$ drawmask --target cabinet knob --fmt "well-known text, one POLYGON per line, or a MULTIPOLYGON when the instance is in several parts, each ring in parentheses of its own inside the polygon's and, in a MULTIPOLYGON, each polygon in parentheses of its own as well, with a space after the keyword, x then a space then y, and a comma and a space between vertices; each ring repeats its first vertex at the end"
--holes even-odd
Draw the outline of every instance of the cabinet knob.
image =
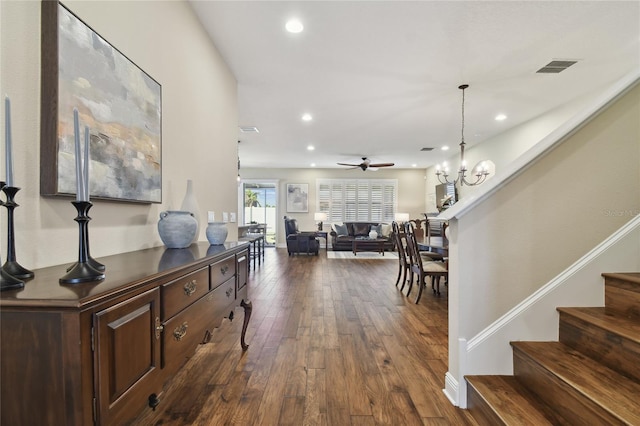
POLYGON ((228 273, 229 267, 230 266, 226 265, 220 268, 222 275, 226 275, 227 271, 228 273))
POLYGON ((231 296, 233 292, 233 288, 229 288, 225 293, 228 298, 231 297, 231 296))
POLYGON ((148 398, 148 403, 149 407, 151 407, 154 412, 156 408, 159 405, 160 401, 160 400, 156 394, 154 393, 152 394, 150 394, 148 398))
POLYGON ((192 280, 192 281, 186 283, 183 288, 184 290, 184 294, 187 296, 189 296, 195 292, 197 288, 197 282, 196 280, 192 280))
POLYGON ((163 330, 164 330, 164 326, 162 325, 159 317, 156 317, 155 320, 155 338, 158 339, 160 338, 160 335, 163 330))
POLYGON ((176 341, 180 341, 187 333, 187 330, 188 326, 187 322, 184 322, 184 323, 174 329, 173 335, 176 341))

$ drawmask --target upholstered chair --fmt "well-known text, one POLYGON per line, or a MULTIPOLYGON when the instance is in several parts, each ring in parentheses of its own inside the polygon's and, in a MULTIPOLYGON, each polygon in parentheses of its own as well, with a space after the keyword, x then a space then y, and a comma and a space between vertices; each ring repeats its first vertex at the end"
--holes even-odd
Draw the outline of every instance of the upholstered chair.
POLYGON ((297 219, 285 217, 284 217, 286 241, 288 253, 291 257, 292 254, 302 254, 300 253, 318 255, 320 245, 315 232, 301 232, 298 227, 297 219))

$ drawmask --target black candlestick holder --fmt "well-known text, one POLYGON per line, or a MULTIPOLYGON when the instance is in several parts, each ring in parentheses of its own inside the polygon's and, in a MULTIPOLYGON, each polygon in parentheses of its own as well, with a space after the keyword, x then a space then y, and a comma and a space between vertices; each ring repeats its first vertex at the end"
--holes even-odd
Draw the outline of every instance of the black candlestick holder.
MULTIPOLYGON (((20 280, 9 274, 0 268, 0 291, 20 289, 24 287, 24 281, 20 280)), ((6 185, 4 181, 0 181, 0 190, 4 189, 6 185)), ((0 200, 0 205, 5 205, 5 203, 0 200)))
POLYGON ((73 265, 63 277, 58 280, 63 284, 71 284, 95 281, 100 281, 105 278, 105 274, 92 266, 89 260, 89 250, 88 227, 88 223, 91 219, 88 215, 88 210, 92 207, 92 203, 85 201, 76 201, 72 202, 78 213, 77 217, 74 220, 79 224, 79 254, 78 262, 73 265))
POLYGON ((8 230, 7 235, 7 259, 2 268, 4 272, 18 279, 29 279, 34 277, 34 273, 20 265, 16 260, 15 247, 14 218, 14 209, 19 206, 15 201, 15 195, 21 189, 17 187, 5 186, 1 189, 5 194, 7 199, 3 206, 7 208, 7 226, 8 230))

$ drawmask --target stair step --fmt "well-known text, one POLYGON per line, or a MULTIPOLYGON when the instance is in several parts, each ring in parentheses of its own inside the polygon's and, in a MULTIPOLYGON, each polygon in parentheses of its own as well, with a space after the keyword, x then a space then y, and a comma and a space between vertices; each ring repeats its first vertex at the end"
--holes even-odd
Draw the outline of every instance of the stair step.
POLYGON ((640 319, 623 317, 602 307, 593 308, 557 308, 560 314, 559 335, 560 341, 594 359, 623 375, 640 381, 640 370, 637 365, 640 360, 640 319))
POLYGON ((481 425, 493 426, 498 425, 523 425, 539 426, 557 424, 561 423, 555 419, 546 417, 541 403, 527 392, 514 376, 492 375, 483 376, 482 375, 465 376, 468 391, 467 404, 469 410, 476 421, 481 425))
POLYGON ((511 342, 514 354, 514 372, 519 381, 540 399, 550 406, 561 416, 573 424, 640 425, 640 384, 604 366, 597 361, 560 342, 511 342))
POLYGON ((605 273, 601 275, 605 278, 605 305, 607 309, 620 314, 620 315, 628 317, 640 318, 640 273, 605 273))

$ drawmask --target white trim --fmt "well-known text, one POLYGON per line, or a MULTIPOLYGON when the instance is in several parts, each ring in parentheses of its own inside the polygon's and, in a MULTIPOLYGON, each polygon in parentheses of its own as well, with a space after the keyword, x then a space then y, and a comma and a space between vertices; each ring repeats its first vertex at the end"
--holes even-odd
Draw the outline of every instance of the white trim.
POLYGON ((513 161, 504 167, 503 171, 481 185, 476 192, 459 201, 438 216, 444 220, 449 220, 462 217, 477 205, 524 171, 537 160, 584 126, 612 103, 625 94, 640 82, 640 70, 634 70, 611 86, 598 100, 574 116, 513 161))
POLYGON ((445 375, 445 388, 442 390, 445 395, 454 406, 458 406, 458 383, 454 376, 448 371, 445 375))

